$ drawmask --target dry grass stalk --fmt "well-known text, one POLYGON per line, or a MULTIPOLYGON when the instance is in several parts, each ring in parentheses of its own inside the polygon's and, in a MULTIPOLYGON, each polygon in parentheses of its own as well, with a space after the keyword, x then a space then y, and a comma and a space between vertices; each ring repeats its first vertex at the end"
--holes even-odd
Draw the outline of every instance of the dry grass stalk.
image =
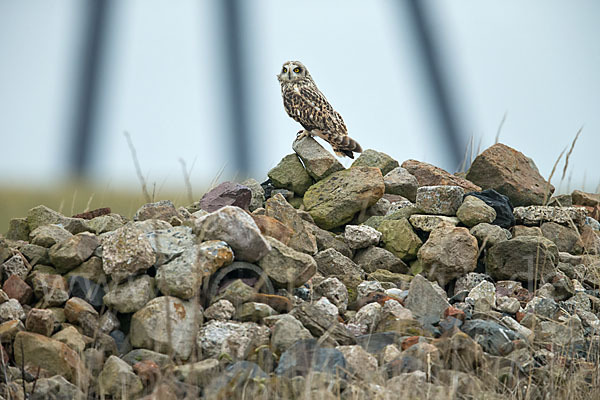
POLYGON ((147 204, 148 203, 152 202, 152 198, 149 193, 147 187, 146 180, 142 174, 141 170, 134 145, 128 132, 124 132, 124 135, 127 141, 129 147, 136 172, 141 185, 143 194, 147 204))
POLYGON ((563 170, 561 181, 562 183, 562 181, 565 177, 569 162, 569 159, 572 152, 580 134, 582 132, 583 126, 577 131, 577 132, 571 144, 571 146, 566 156, 565 163, 563 170))
POLYGON ((498 127, 497 132, 495 138, 494 144, 497 144, 499 141, 500 134, 507 117, 507 111, 506 111, 503 116, 498 127))
POLYGON ((190 179, 190 174, 192 167, 193 169, 193 164, 189 171, 188 171, 186 163, 184 159, 179 157, 179 161, 181 165, 185 184, 187 192, 188 200, 189 204, 193 203, 193 194, 192 187, 190 179))
POLYGON ((559 162, 566 150, 566 147, 560 154, 555 163, 554 164, 549 177, 547 181, 546 189, 545 191, 543 205, 547 205, 548 204, 549 196, 550 192, 551 180, 556 170, 556 168, 559 162))

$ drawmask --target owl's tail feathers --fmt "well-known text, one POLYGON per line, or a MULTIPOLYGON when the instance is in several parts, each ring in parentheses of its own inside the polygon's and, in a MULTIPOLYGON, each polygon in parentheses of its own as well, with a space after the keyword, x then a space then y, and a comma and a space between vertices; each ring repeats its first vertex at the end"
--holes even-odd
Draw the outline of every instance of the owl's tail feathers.
POLYGON ((359 143, 353 139, 346 135, 336 138, 334 148, 335 153, 341 156, 347 156, 352 159, 354 158, 353 152, 360 153, 363 151, 359 143))

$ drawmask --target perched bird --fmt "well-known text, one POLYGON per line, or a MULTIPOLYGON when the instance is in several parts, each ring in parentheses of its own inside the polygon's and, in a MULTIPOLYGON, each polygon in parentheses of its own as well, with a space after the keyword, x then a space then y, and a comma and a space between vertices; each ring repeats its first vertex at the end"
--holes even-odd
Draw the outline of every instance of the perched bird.
POLYGON ((317 87, 305 66, 300 61, 289 61, 284 63, 281 72, 277 76, 281 86, 284 107, 289 116, 301 124, 305 129, 299 131, 296 140, 309 136, 315 135, 330 143, 335 153, 339 156, 347 156, 354 159, 353 152, 362 153, 362 147, 353 139, 348 136, 346 125, 341 116, 331 105, 317 87))

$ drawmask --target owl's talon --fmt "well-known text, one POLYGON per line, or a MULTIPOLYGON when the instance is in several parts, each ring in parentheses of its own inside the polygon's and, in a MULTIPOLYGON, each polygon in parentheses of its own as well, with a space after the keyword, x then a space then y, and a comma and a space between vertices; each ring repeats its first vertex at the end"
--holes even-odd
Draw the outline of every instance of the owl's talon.
POLYGON ((296 141, 303 139, 305 137, 306 137, 310 136, 310 132, 306 130, 299 130, 296 137, 296 141))

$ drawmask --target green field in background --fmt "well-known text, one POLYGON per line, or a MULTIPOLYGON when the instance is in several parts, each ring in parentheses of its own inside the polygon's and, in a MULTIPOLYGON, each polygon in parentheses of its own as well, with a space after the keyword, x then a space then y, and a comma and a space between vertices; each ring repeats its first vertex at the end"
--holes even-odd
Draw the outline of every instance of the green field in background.
MULTIPOLYGON (((42 204, 67 216, 71 216, 78 213, 103 207, 110 207, 112 211, 131 219, 138 208, 146 202, 139 186, 128 188, 115 188, 108 185, 96 185, 85 183, 70 182, 49 187, 40 188, 23 186, 18 187, 12 186, 0 186, 0 234, 4 234, 8 231, 9 221, 13 218, 26 217, 28 210, 38 205, 42 204)), ((185 188, 179 189, 167 189, 155 190, 154 201, 163 200, 172 200, 176 206, 185 206, 190 204, 185 188)), ((151 185, 148 189, 151 196, 154 189, 151 185)), ((198 192, 199 196, 195 196, 194 200, 198 200, 203 192, 198 192)))

